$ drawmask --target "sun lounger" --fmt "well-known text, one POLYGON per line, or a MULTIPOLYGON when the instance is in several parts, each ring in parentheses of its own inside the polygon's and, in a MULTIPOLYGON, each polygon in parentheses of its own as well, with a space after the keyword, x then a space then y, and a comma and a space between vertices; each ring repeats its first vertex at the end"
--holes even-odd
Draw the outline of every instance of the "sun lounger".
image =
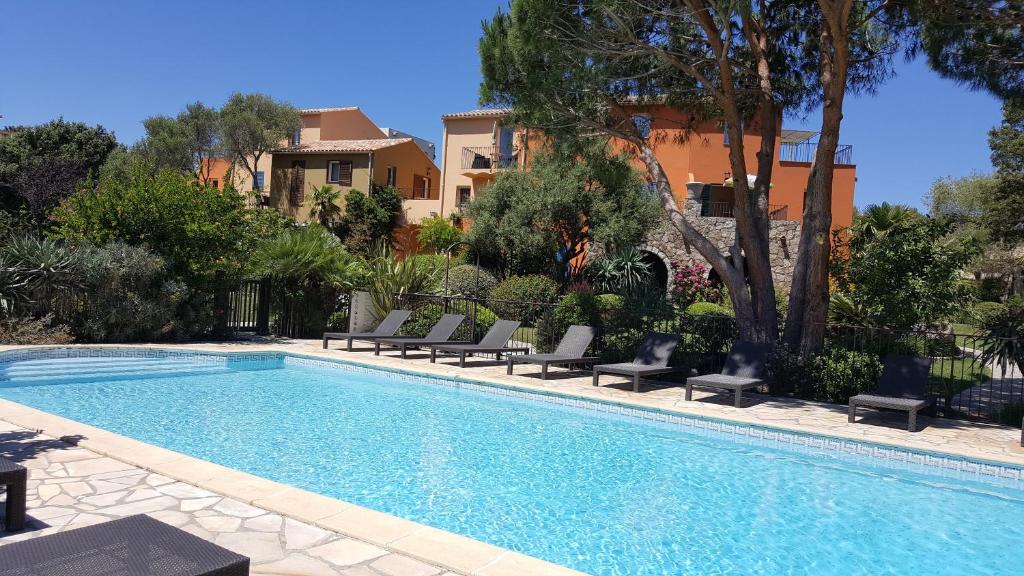
POLYGON ((465 367, 466 357, 476 354, 494 354, 499 362, 502 354, 524 353, 529 351, 529 347, 517 346, 506 346, 520 325, 519 321, 502 320, 498 319, 488 331, 478 344, 451 344, 431 345, 430 362, 435 363, 437 352, 444 352, 459 355, 459 367, 465 367))
POLYGON ((850 398, 849 403, 848 422, 855 422, 857 407, 863 406, 904 411, 908 411, 908 431, 913 432, 917 430, 917 413, 922 410, 934 407, 937 398, 928 394, 927 390, 931 367, 931 359, 911 356, 890 355, 885 358, 883 370, 876 393, 859 394, 850 398))
POLYGON ((764 383, 763 376, 770 350, 770 345, 754 343, 745 341, 738 341, 733 343, 725 364, 720 374, 713 374, 691 377, 686 380, 685 400, 690 401, 692 397, 692 390, 694 386, 705 388, 725 389, 734 392, 734 406, 738 408, 742 407, 742 392, 749 389, 755 389, 764 383))
POLYGON ((600 374, 604 373, 633 376, 633 391, 638 393, 640 379, 645 376, 676 372, 678 368, 668 366, 671 357, 679 343, 679 336, 669 334, 652 332, 648 334, 642 343, 633 362, 595 365, 593 369, 593 385, 598 387, 600 374))
POLYGON ((249 574, 250 559, 145 515, 136 515, 111 521, 29 539, 0 546, 0 576, 30 575, 121 576, 244 576, 249 574))
POLYGON ((16 531, 24 528, 26 509, 27 485, 28 476, 27 468, 13 461, 0 457, 0 486, 5 486, 6 492, 4 527, 6 531, 16 531))
POLYGON ((587 350, 595 336, 595 329, 589 326, 572 325, 567 330, 554 352, 550 353, 511 355, 507 356, 507 374, 513 374, 513 363, 527 363, 541 366, 541 379, 546 380, 549 366, 556 365, 591 365, 599 359, 594 356, 584 356, 587 350))
POLYGON ((463 314, 444 314, 425 336, 421 338, 412 337, 396 338, 380 338, 375 340, 375 355, 379 355, 382 345, 401 349, 401 358, 405 358, 408 348, 415 348, 437 344, 468 344, 472 342, 460 341, 450 341, 451 337, 465 319, 463 314))
POLYGON ((323 335, 323 348, 328 349, 328 341, 332 339, 341 340, 347 340, 347 345, 346 350, 352 352, 352 345, 354 340, 367 341, 373 341, 378 338, 387 337, 394 337, 397 332, 404 323, 411 315, 411 311, 407 310, 392 310, 378 325, 373 331, 361 333, 351 333, 325 332, 323 335))

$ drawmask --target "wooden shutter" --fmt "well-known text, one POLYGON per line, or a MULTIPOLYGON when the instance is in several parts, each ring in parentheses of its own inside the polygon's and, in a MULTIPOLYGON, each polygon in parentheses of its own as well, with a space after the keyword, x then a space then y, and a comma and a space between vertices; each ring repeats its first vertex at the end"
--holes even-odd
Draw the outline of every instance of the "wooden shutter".
POLYGON ((305 162, 300 160, 292 162, 292 173, 291 184, 289 192, 289 199, 291 204, 295 206, 301 205, 304 200, 304 178, 305 162))
POLYGON ((412 198, 423 198, 424 196, 425 180, 423 176, 417 175, 413 175, 413 191, 412 198))
POLYGON ((341 161, 339 165, 339 177, 338 184, 341 186, 352 186, 352 162, 341 161))

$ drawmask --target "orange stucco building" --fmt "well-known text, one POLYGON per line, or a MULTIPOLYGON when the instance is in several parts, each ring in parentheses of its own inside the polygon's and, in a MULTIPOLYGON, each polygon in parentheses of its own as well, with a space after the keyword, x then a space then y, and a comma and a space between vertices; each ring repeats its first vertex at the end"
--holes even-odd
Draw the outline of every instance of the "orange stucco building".
MULTIPOLYGON (((733 201, 728 138, 721 121, 694 122, 683 113, 665 106, 653 106, 638 110, 636 117, 650 126, 650 138, 656 155, 667 175, 680 208, 692 222, 725 251, 734 239, 733 201)), ((486 109, 443 115, 444 134, 442 143, 441 210, 442 215, 458 214, 461 205, 483 191, 501 170, 528 166, 530 154, 543 143, 541 135, 502 125, 506 110, 486 109)), ((802 215, 804 194, 816 146, 814 132, 783 129, 779 126, 769 203, 770 203, 773 270, 778 284, 789 285, 802 215)), ((833 228, 849 226, 852 221, 856 173, 851 146, 841 146, 837 149, 832 198, 833 228)), ((661 270, 660 276, 667 276, 672 263, 702 258, 686 245, 671 226, 664 224, 650 233, 646 247, 661 270)), ((743 139, 748 171, 756 172, 756 155, 761 143, 759 128, 755 126, 745 127, 743 139)))

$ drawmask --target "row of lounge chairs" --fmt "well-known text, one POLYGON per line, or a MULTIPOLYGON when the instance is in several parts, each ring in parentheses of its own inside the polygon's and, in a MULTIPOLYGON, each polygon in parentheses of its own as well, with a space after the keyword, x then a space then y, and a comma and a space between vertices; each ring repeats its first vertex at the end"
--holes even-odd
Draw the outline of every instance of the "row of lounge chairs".
MULTIPOLYGON (((677 372, 679 368, 668 365, 679 343, 678 335, 652 332, 644 338, 632 362, 597 364, 599 357, 586 355, 595 335, 594 327, 578 325, 570 326, 553 352, 529 354, 529 347, 509 343, 521 323, 509 320, 497 320, 478 343, 450 340, 466 317, 460 314, 444 314, 424 337, 395 337, 412 312, 406 310, 392 310, 371 333, 324 333, 322 346, 327 349, 329 340, 346 340, 350 352, 354 341, 368 341, 374 343, 374 353, 379 355, 382 346, 400 349, 402 359, 410 348, 430 348, 430 362, 436 362, 438 354, 458 355, 460 367, 465 367, 466 358, 478 354, 494 355, 499 362, 505 357, 508 375, 513 373, 515 363, 541 366, 541 380, 547 380, 549 366, 593 366, 593 386, 598 386, 602 373, 631 377, 634 392, 638 392, 641 378, 677 372)), ((917 413, 935 406, 935 398, 926 393, 932 360, 925 358, 891 355, 886 358, 878 389, 874 393, 853 395, 849 402, 849 421, 854 423, 857 408, 862 406, 908 411, 908 431, 916 431, 917 413)), ((685 383, 685 400, 691 401, 693 388, 708 388, 733 392, 735 408, 742 407, 742 393, 766 384, 764 377, 770 350, 769 345, 736 340, 731 347, 720 373, 688 377, 685 383)))

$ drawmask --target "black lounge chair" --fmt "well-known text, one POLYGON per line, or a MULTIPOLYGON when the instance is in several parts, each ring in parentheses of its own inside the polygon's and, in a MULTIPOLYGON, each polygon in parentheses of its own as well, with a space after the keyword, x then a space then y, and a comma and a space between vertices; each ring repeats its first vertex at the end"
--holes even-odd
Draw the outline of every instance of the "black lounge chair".
POLYGON ((734 406, 738 408, 742 407, 742 391, 749 389, 754 389, 764 383, 763 376, 767 363, 771 345, 754 343, 746 341, 738 341, 733 343, 725 364, 720 374, 713 374, 691 377, 686 380, 685 400, 690 401, 692 397, 692 390, 694 386, 706 388, 712 388, 730 390, 734 392, 734 406))
POLYGON ((868 394, 860 394, 850 397, 848 419, 850 423, 855 422, 857 407, 861 406, 908 411, 908 432, 917 431, 917 413, 922 409, 934 408, 936 400, 934 396, 928 394, 927 390, 931 368, 931 358, 896 355, 888 355, 885 359, 883 369, 876 392, 868 394))
POLYGON ((524 353, 529 351, 529 347, 510 347, 506 345, 520 325, 519 321, 499 320, 491 327, 478 344, 451 344, 431 345, 430 362, 435 363, 437 352, 445 352, 459 355, 459 367, 465 367, 466 357, 475 354, 495 354, 496 360, 500 362, 502 354, 524 353))
POLYGON ((652 332, 647 335, 641 345, 633 362, 595 365, 593 369, 593 386, 599 386, 599 374, 606 373, 633 376, 633 391, 638 393, 640 377, 675 372, 679 369, 667 365, 679 342, 679 337, 671 334, 652 332))
POLYGON ((373 331, 361 333, 351 333, 325 332, 323 335, 323 349, 328 349, 328 341, 332 339, 341 340, 347 340, 347 345, 346 350, 352 352, 352 345, 354 340, 367 341, 374 341, 379 338, 388 337, 394 337, 397 332, 404 323, 411 315, 411 311, 407 310, 392 310, 378 325, 373 331))
POLYGON ((380 338, 375 340, 375 347, 374 354, 378 356, 382 345, 401 349, 401 358, 406 358, 407 349, 438 344, 472 344, 467 341, 450 341, 451 337, 465 319, 463 314, 444 314, 424 337, 380 338))
POLYGON ((577 325, 572 325, 567 330, 554 352, 518 355, 508 355, 507 360, 507 374, 512 375, 514 363, 540 364, 541 368, 541 379, 546 381, 549 365, 572 365, 576 364, 587 365, 592 364, 599 359, 594 356, 584 356, 587 350, 595 336, 595 329, 589 326, 577 325))
POLYGON ((158 521, 145 515, 136 515, 103 523, 29 539, 0 546, 0 576, 60 575, 93 576, 244 576, 249 575, 250 559, 230 551, 196 536, 158 521))

